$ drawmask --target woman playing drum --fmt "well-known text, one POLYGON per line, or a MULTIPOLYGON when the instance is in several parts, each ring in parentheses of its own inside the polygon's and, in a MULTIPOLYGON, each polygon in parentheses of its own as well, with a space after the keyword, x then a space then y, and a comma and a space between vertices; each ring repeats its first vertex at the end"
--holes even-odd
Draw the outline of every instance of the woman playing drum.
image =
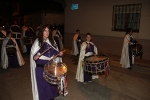
MULTIPOLYGON (((60 57, 61 55, 62 57, 63 53, 62 51, 59 52, 58 48, 55 42, 52 37, 52 34, 50 34, 49 26, 48 25, 44 25, 43 27, 42 25, 41 32, 40 30, 38 39, 36 39, 33 45, 32 44, 30 59, 31 75, 32 84, 33 100, 52 100, 56 97, 58 96, 58 86, 56 85, 52 85, 47 82, 43 76, 44 69, 44 65, 47 64, 50 59, 55 55, 59 54, 60 57), (46 50, 48 51, 43 54, 44 55, 40 55, 46 50)), ((61 60, 61 56, 60 59, 56 59, 59 60, 61 60)))
POLYGON ((86 36, 86 42, 83 42, 81 46, 80 54, 78 64, 76 75, 76 78, 78 82, 86 82, 84 83, 89 82, 93 79, 91 78, 98 78, 98 76, 94 77, 92 77, 92 74, 90 74, 84 71, 83 68, 83 64, 82 66, 84 58, 88 57, 89 56, 95 55, 96 54, 97 56, 98 52, 97 54, 97 49, 93 42, 91 42, 92 38, 92 37, 91 33, 87 33, 86 36))

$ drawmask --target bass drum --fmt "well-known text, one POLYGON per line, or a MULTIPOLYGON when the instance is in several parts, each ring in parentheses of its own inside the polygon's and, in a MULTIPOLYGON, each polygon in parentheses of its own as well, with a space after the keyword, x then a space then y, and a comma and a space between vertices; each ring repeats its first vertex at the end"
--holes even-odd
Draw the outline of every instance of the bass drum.
POLYGON ((11 25, 10 29, 12 32, 16 32, 21 33, 21 30, 19 26, 17 25, 11 25))
POLYGON ((53 85, 57 85, 60 84, 60 78, 64 76, 66 76, 67 71, 67 67, 64 63, 52 62, 48 62, 44 67, 44 77, 47 82, 53 85))
POLYGON ((140 56, 140 60, 142 58, 143 50, 142 49, 142 45, 141 45, 137 43, 133 45, 132 45, 131 49, 134 56, 140 56))

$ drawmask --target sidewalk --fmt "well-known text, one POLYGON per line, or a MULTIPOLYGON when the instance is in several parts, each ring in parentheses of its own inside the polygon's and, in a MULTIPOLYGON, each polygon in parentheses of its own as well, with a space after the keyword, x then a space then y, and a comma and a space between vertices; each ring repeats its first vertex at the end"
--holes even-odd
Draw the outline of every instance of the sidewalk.
MULTIPOLYGON (((150 60, 142 59, 139 58, 141 57, 135 57, 135 61, 133 62, 137 65, 141 65, 139 66, 150 68, 150 60)), ((110 60, 120 62, 120 58, 121 58, 119 55, 109 54, 106 55, 108 56, 110 60)), ((67 54, 71 54, 71 49, 69 48, 65 48, 67 54)))

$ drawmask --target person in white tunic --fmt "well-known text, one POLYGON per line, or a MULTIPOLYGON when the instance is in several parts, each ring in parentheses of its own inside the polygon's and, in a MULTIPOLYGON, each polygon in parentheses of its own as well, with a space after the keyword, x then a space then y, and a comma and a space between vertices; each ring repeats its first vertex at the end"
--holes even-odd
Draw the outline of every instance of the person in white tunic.
MULTIPOLYGON (((63 52, 58 50, 56 43, 52 37, 52 34, 50 33, 49 26, 47 25, 43 25, 39 33, 39 37, 35 40, 33 45, 32 46, 30 56, 30 60, 31 78, 32 88, 33 100, 52 100, 59 95, 58 90, 58 85, 53 85, 47 82, 43 76, 44 68, 45 64, 47 64, 50 60, 54 56, 58 54, 61 56, 63 55, 63 52), (43 52, 48 49, 44 54, 41 53, 43 52), (42 54, 41 56, 39 55, 42 54), (49 49, 47 48, 51 48, 49 49)), ((59 61, 59 60, 60 59, 56 60, 59 61)), ((60 61, 62 61, 61 59, 60 61)))
POLYGON ((73 38, 73 44, 71 54, 75 56, 78 56, 80 53, 80 49, 82 42, 82 37, 80 35, 80 30, 76 30, 76 32, 73 38))
POLYGON ((139 41, 133 39, 132 33, 133 33, 131 28, 128 28, 125 35, 122 49, 121 58, 120 63, 122 66, 122 68, 125 68, 132 69, 132 65, 134 64, 134 57, 131 50, 132 45, 133 45, 139 41))
POLYGON ((4 40, 2 44, 1 55, 1 66, 3 69, 7 69, 9 67, 13 67, 22 66, 26 63, 25 62, 23 58, 21 52, 20 54, 20 50, 17 43, 15 39, 11 37, 11 33, 12 35, 11 31, 7 31, 6 34, 7 32, 7 36, 4 40), (15 51, 13 54, 11 50, 10 53, 7 48, 11 48, 10 47, 15 49, 15 51))
POLYGON ((86 36, 86 40, 88 40, 82 43, 80 52, 78 64, 77 69, 75 80, 76 78, 77 82, 86 82, 84 83, 89 82, 91 82, 92 77, 93 79, 98 78, 98 75, 94 75, 86 73, 83 68, 83 61, 85 58, 86 57, 94 55, 97 55, 98 54, 97 49, 97 47, 95 46, 93 42, 91 42, 92 38, 92 37, 91 33, 87 33, 86 36))

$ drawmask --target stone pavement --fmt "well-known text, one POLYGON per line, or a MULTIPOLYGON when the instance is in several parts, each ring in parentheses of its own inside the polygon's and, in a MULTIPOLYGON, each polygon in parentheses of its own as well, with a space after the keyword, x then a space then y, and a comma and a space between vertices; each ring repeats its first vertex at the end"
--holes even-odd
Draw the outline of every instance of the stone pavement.
MULTIPOLYGON (((150 100, 150 68, 146 66, 147 67, 136 64, 134 65, 132 70, 124 69, 120 66, 118 58, 108 56, 110 57, 110 73, 108 77, 106 79, 104 74, 100 74, 98 79, 92 80, 92 82, 85 84, 77 82, 76 83, 75 77, 77 66, 78 61, 78 57, 71 56, 70 54, 70 50, 65 49, 67 50, 66 51, 63 58, 63 62, 67 65, 68 69, 67 75, 68 89, 69 93, 65 98, 61 95, 54 99, 57 100, 150 100)), ((32 100, 31 80, 30 75, 29 55, 23 55, 25 59, 26 63, 25 65, 19 68, 10 68, 6 70, 0 70, 0 100, 32 100)))

